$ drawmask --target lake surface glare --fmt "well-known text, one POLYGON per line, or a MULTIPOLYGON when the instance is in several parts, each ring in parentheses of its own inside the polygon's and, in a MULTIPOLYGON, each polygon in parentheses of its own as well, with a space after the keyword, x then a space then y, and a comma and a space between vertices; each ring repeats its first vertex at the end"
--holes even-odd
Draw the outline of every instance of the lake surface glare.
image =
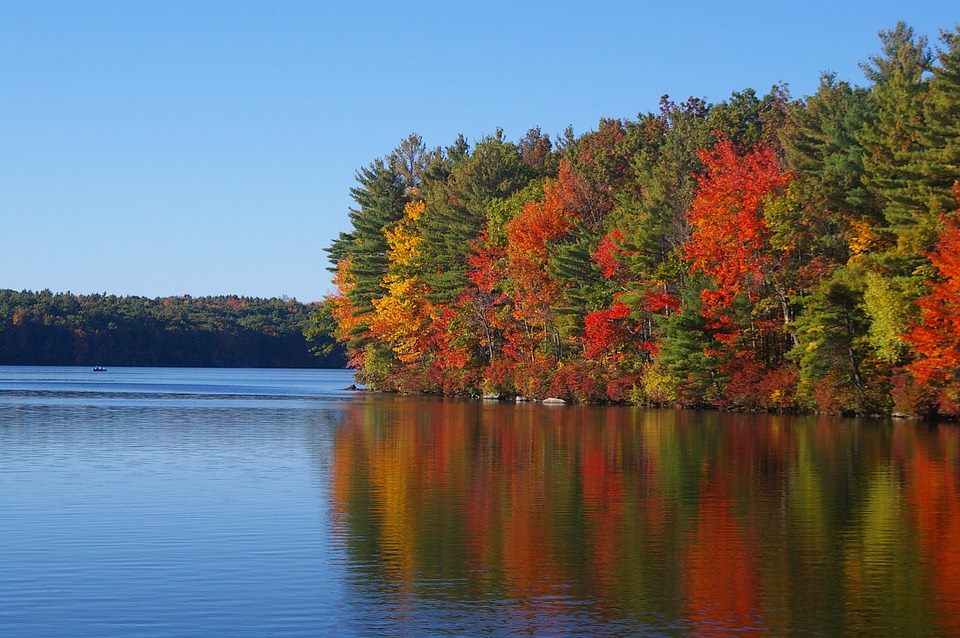
POLYGON ((78 368, 0 367, 0 637, 577 635, 582 636, 960 636, 960 437, 955 425, 930 426, 907 422, 483 402, 349 392, 349 371, 112 368, 104 374, 78 368))

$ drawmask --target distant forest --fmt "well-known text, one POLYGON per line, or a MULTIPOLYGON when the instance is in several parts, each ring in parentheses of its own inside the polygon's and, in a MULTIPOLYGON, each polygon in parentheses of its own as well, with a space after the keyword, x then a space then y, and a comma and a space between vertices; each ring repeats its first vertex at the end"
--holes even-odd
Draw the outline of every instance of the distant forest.
POLYGON ((287 299, 268 299, 232 296, 151 298, 146 297, 0 290, 0 365, 99 365, 324 368, 345 366, 343 352, 326 337, 313 331, 309 341, 304 330, 320 306, 287 299))

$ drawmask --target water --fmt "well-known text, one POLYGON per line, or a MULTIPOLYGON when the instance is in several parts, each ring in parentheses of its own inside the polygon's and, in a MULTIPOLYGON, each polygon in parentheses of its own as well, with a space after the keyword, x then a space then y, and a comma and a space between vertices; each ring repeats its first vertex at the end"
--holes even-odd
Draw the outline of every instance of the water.
POLYGON ((0 636, 604 635, 647 636, 947 636, 960 634, 960 438, 954 426, 929 427, 906 423, 604 408, 554 407, 358 394, 341 389, 352 381, 344 371, 136 369, 0 368, 0 636))

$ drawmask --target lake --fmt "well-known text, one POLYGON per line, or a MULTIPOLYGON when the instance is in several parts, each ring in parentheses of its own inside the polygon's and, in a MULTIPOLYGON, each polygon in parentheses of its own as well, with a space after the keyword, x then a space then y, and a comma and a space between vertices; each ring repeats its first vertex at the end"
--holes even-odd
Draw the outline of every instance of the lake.
POLYGON ((112 368, 104 374, 78 368, 0 367, 0 636, 285 636, 360 635, 889 636, 960 636, 960 439, 957 428, 904 422, 465 401, 349 392, 349 371, 112 368))

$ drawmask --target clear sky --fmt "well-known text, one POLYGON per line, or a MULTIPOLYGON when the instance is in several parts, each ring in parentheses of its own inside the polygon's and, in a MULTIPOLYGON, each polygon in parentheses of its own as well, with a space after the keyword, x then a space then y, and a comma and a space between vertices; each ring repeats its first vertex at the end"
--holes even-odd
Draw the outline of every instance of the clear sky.
POLYGON ((440 2, 150 1, 0 0, 0 288, 147 295, 230 294, 320 299, 331 288, 323 249, 347 224, 354 170, 389 152, 408 132, 419 132, 429 146, 448 145, 460 131, 472 141, 501 127, 514 140, 534 125, 553 135, 571 124, 578 133, 594 128, 600 117, 631 117, 655 109, 664 92, 679 100, 694 95, 720 102, 734 90, 752 87, 762 94, 778 81, 787 82, 794 97, 814 91, 821 71, 834 70, 841 78, 862 83, 858 63, 879 50, 876 33, 903 19, 935 41, 938 30, 960 22, 960 6, 955 1, 633 2, 440 2))

